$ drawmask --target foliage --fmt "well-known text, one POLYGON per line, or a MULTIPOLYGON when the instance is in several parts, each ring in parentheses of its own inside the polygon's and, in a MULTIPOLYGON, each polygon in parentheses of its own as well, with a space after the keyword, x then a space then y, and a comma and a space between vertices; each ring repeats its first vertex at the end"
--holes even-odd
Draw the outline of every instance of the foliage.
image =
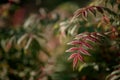
POLYGON ((43 34, 39 31, 42 29, 38 26, 40 23, 39 17, 37 20, 37 15, 33 15, 29 17, 32 17, 33 21, 31 22, 29 22, 29 19, 26 21, 24 26, 16 29, 8 28, 8 30, 4 29, 5 28, 1 29, 0 34, 0 52, 1 58, 0 58, 2 62, 1 62, 0 66, 1 70, 1 73, 0 73, 2 76, 1 75, 0 79, 4 80, 11 79, 23 79, 21 78, 28 79, 35 79, 35 76, 41 72, 36 69, 39 69, 42 65, 43 64, 38 58, 38 52, 41 50, 49 55, 44 48, 46 46, 41 45, 46 42, 45 41, 43 34))
POLYGON ((120 1, 118 0, 74 0, 76 1, 70 0, 41 0, 0 0, 0 80, 106 80, 119 80, 120 76, 120 36, 120 1), (82 7, 79 9, 77 8, 82 7))
MULTIPOLYGON (((99 61, 99 58, 92 61, 100 68, 101 66, 99 65, 103 65, 103 62, 101 61, 104 61, 104 68, 106 69, 106 73, 108 68, 108 71, 112 71, 113 70, 112 66, 119 65, 120 56, 119 54, 120 46, 119 42, 120 38, 120 31, 119 10, 119 0, 104 0, 106 1, 102 1, 101 4, 97 5, 93 4, 91 5, 77 10, 68 25, 71 27, 73 24, 72 29, 74 29, 74 25, 80 23, 80 25, 76 25, 82 27, 80 22, 84 20, 89 23, 91 24, 93 23, 94 25, 92 26, 97 26, 97 28, 93 31, 92 32, 88 31, 80 32, 78 31, 77 35, 75 38, 75 40, 73 40, 69 43, 67 43, 75 46, 74 48, 72 45, 72 48, 68 49, 67 52, 72 52, 72 53, 69 58, 69 59, 73 59, 73 68, 77 67, 78 61, 84 62, 83 61, 86 56, 83 57, 83 55, 93 56, 92 58, 100 57, 101 58, 99 61), (95 19, 99 19, 96 21, 95 22, 94 18, 92 18, 94 20, 92 20, 93 22, 90 21, 90 17, 89 13, 92 13, 95 17, 95 19), (98 6, 102 4, 106 4, 103 6, 98 6), (91 48, 93 49, 95 50, 91 50, 91 48), (111 8, 112 6, 112 10, 111 8), (94 24, 95 23, 97 24, 94 24), (102 30, 99 30, 100 29, 102 30), (94 56, 95 55, 97 56, 94 56)), ((111 73, 112 74, 107 77, 111 77, 106 79, 110 80, 117 80, 120 78, 119 69, 117 69, 111 73), (116 75, 117 76, 112 76, 112 75, 116 75)), ((81 66, 84 67, 86 67, 80 64, 79 66, 81 71, 81 66)), ((86 59, 86 65, 89 65, 89 61, 88 63, 86 59)), ((83 67, 82 69, 84 69, 83 67)))

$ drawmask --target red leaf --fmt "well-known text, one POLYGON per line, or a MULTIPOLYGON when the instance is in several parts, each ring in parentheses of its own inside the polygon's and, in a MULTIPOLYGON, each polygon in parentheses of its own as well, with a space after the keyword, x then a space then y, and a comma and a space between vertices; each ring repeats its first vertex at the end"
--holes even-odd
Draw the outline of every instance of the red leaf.
POLYGON ((89 33, 87 32, 79 34, 74 38, 76 39, 80 39, 85 37, 88 36, 89 33))
POLYGON ((78 53, 77 52, 77 56, 80 61, 83 62, 83 57, 78 53))
POLYGON ((68 59, 69 60, 73 58, 76 58, 74 57, 78 54, 77 53, 73 53, 73 55, 72 53, 68 59))
POLYGON ((79 58, 77 59, 83 62, 83 57, 79 54, 81 53, 73 53, 73 55, 72 53, 68 59, 69 60, 73 58, 79 58))
POLYGON ((96 12, 94 8, 92 7, 88 9, 94 16, 96 16, 96 12))
POLYGON ((80 47, 79 50, 82 54, 91 56, 89 52, 82 47, 80 47))
POLYGON ((83 11, 83 9, 77 9, 79 10, 75 11, 74 16, 75 17, 81 16, 80 15, 83 11))
POLYGON ((73 52, 79 49, 78 47, 73 47, 67 50, 65 51, 68 52, 73 52))
POLYGON ((67 59, 69 60, 73 58, 73 69, 77 64, 79 59, 82 63, 83 61, 83 57, 79 54, 81 53, 74 53, 67 59))
POLYGON ((83 42, 82 44, 91 49, 93 48, 90 44, 84 41, 83 42))
POLYGON ((87 17, 87 11, 84 11, 83 14, 84 17, 87 17))
POLYGON ((82 43, 78 40, 74 40, 76 41, 73 41, 67 44, 74 45, 80 44, 82 43))
POLYGON ((78 61, 78 58, 77 57, 73 59, 73 68, 77 65, 78 61))
POLYGON ((94 32, 90 34, 92 35, 99 40, 98 38, 102 37, 106 37, 105 36, 99 33, 94 32))
POLYGON ((95 32, 90 33, 87 32, 83 33, 82 33, 76 36, 76 40, 72 41, 69 43, 67 44, 73 45, 78 47, 73 47, 67 50, 66 52, 72 52, 76 51, 77 53, 72 54, 68 59, 68 60, 73 59, 73 68, 77 65, 78 61, 84 62, 82 61, 84 60, 83 57, 81 55, 81 54, 90 56, 92 55, 88 52, 88 48, 89 48, 92 49, 93 49, 92 45, 87 42, 87 40, 88 40, 95 43, 96 42, 100 42, 100 38, 105 36, 102 35, 102 34, 95 32), (83 48, 86 47, 87 47, 87 48, 83 48))
POLYGON ((98 42, 98 39, 95 38, 90 35, 85 38, 85 39, 89 40, 93 42, 98 42))
POLYGON ((88 9, 90 12, 94 12, 96 10, 92 7, 91 7, 88 9))

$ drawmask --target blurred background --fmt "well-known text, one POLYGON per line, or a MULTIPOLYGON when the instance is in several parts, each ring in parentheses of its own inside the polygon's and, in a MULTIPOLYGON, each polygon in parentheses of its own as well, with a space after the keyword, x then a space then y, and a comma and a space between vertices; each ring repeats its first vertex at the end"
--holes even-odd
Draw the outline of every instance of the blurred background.
MULTIPOLYGON (((78 33, 79 33, 83 32, 87 30, 91 32, 97 29, 92 27, 97 25, 93 22, 96 21, 100 18, 99 17, 95 19, 89 23, 82 21, 81 25, 79 25, 84 27, 79 27, 78 31, 72 32, 73 28, 69 28, 70 32, 65 31, 65 27, 63 27, 59 26, 66 23, 63 22, 70 19, 73 17, 73 13, 78 9, 86 6, 94 2, 94 0, 0 0, 0 80, 104 80, 106 75, 110 72, 109 66, 116 64, 115 60, 114 62, 115 55, 109 56, 112 54, 94 54, 96 52, 93 52, 93 57, 86 57, 87 63, 89 64, 84 64, 80 63, 79 70, 73 70, 72 66, 72 62, 67 60, 68 56, 69 58, 70 53, 66 53, 65 51, 69 46, 65 45, 78 33), (72 35, 66 35, 66 33, 70 33, 72 35), (109 65, 106 63, 110 63, 109 65), (88 26, 86 27, 83 26, 88 26)), ((97 30, 99 31, 102 29, 100 28, 97 30)), ((88 18, 92 20, 92 17, 88 18)))

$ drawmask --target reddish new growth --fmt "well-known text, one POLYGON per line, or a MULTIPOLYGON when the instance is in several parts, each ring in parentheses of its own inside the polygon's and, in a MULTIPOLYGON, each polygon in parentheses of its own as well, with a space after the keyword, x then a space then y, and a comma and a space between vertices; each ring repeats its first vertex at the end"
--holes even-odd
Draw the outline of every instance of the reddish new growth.
POLYGON ((103 10, 104 8, 100 6, 87 6, 89 7, 78 9, 74 14, 74 15, 73 19, 79 17, 81 14, 83 18, 84 16, 86 18, 88 16, 88 12, 91 12, 95 17, 96 15, 96 11, 97 11, 103 14, 105 12, 103 10))
POLYGON ((73 68, 77 66, 78 62, 79 61, 84 62, 84 60, 83 55, 87 55, 90 56, 91 55, 88 51, 89 49, 93 49, 93 45, 92 47, 91 43, 99 43, 100 41, 100 37, 102 37, 104 36, 99 33, 95 32, 90 33, 86 32, 84 33, 82 33, 76 36, 74 41, 72 41, 69 43, 68 44, 68 45, 72 45, 74 46, 66 51, 67 52, 71 52, 74 54, 71 54, 69 58, 68 59, 68 60, 73 59, 73 68))

